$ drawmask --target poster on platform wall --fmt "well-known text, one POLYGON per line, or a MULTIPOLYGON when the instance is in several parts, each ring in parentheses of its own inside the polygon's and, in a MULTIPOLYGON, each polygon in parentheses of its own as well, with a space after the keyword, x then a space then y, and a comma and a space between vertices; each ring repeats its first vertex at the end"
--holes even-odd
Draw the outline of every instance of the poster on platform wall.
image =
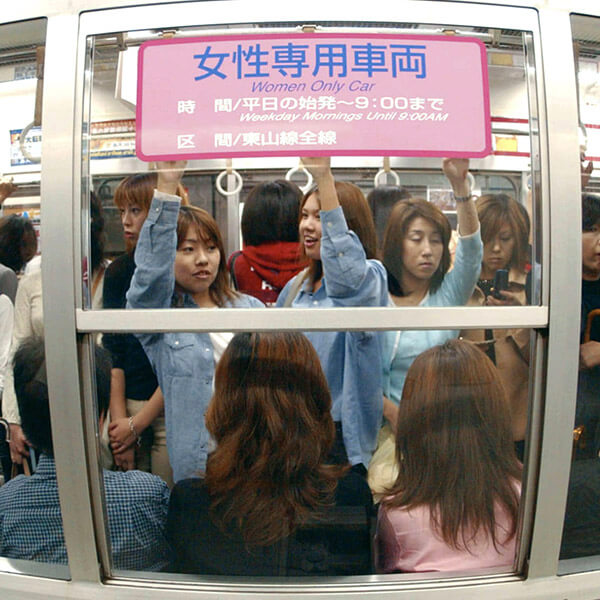
POLYGON ((145 161, 227 157, 320 155, 351 156, 439 156, 484 157, 492 151, 486 46, 474 37, 376 34, 298 34, 215 36, 149 41, 141 45, 138 57, 138 80, 136 154, 145 161))

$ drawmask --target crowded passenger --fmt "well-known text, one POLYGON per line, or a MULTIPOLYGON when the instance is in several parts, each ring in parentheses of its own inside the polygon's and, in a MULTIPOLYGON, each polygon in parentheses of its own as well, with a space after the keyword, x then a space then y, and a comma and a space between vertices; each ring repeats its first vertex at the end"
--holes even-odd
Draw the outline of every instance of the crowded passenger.
MULTIPOLYGON (((449 272, 450 262, 449 244, 451 233, 451 226, 446 216, 434 204, 422 199, 408 199, 397 203, 390 216, 383 243, 383 261, 387 271, 390 306, 426 306, 431 307, 458 306, 466 304, 472 293, 479 275, 482 256, 482 246, 477 215, 467 176, 469 161, 464 159, 444 159, 443 170, 452 187, 456 204, 459 237, 453 269, 449 272)), ((377 499, 395 479, 394 436, 399 406, 407 371, 418 354, 435 345, 458 336, 458 330, 407 330, 403 331, 385 331, 383 338, 384 424, 379 434, 377 448, 369 469, 369 483, 377 499)))
MULTIPOLYGON (((312 175, 317 187, 305 195, 302 203, 299 230, 302 250, 310 266, 290 281, 282 291, 277 301, 277 306, 313 308, 372 306, 385 306, 387 302, 387 284, 385 270, 380 262, 376 259, 376 233, 369 207, 360 189, 348 183, 334 181, 328 157, 303 158, 303 163, 312 175)), ((381 356, 379 334, 372 332, 334 331, 330 332, 311 332, 306 334, 316 350, 327 379, 332 398, 332 416, 336 425, 336 443, 332 452, 340 463, 349 462, 357 470, 365 474, 373 452, 382 417, 381 356)))
POLYGON ((37 237, 33 226, 31 222, 27 217, 12 214, 0 218, 0 264, 13 270, 16 275, 20 276, 28 262, 34 257, 37 251, 37 237))
MULTIPOLYGON (((134 257, 136 266, 127 295, 127 308, 160 308, 179 307, 213 309, 223 307, 260 307, 265 306, 256 298, 238 293, 230 287, 222 238, 215 220, 205 210, 191 206, 180 206, 182 200, 177 194, 185 163, 159 163, 157 186, 148 215, 141 229, 134 257)), ((200 476, 205 472, 207 455, 209 450, 209 436, 205 424, 205 414, 212 392, 212 384, 215 365, 233 334, 228 333, 176 333, 137 334, 155 372, 164 397, 167 448, 175 482, 188 477, 200 476)))
POLYGON ((215 373, 215 391, 206 415, 207 429, 215 440, 216 448, 208 457, 205 479, 187 479, 178 483, 173 490, 169 507, 168 534, 176 554, 176 572, 233 575, 331 575, 368 573, 370 568, 369 517, 372 505, 371 494, 363 477, 329 461, 330 451, 335 439, 335 430, 331 416, 331 397, 316 352, 305 336, 299 333, 240 333, 235 335, 221 358, 215 373), (355 507, 359 527, 346 526, 349 507, 355 507), (338 514, 336 506, 344 509, 338 514))
MULTIPOLYGON (((574 437, 574 459, 571 468, 560 555, 561 560, 600 554, 600 458, 600 320, 598 311, 600 307, 600 195, 583 192, 582 197, 582 276, 579 366, 574 437)), ((585 174, 582 167, 582 189, 587 182, 591 168, 585 174)))
MULTIPOLYGON (((529 303, 531 285, 528 242, 530 230, 530 222, 526 210, 512 198, 504 194, 482 195, 476 203, 481 229, 481 235, 484 247, 480 276, 470 304, 493 306, 521 306, 529 303), (505 289, 494 289, 496 275, 501 270, 507 271, 507 285, 505 289)), ((467 330, 462 333, 463 337, 477 343, 488 355, 499 370, 511 407, 514 440, 517 444, 518 455, 522 458, 527 421, 528 404, 530 331, 525 329, 467 330)))
MULTIPOLYGON (((39 265, 23 276, 19 283, 15 302, 12 352, 16 351, 22 341, 32 336, 43 338, 44 332, 42 293, 42 273, 39 265)), ((22 465, 23 461, 28 459, 30 452, 28 442, 22 431, 17 401, 12 381, 12 370, 8 369, 5 374, 5 386, 2 404, 2 415, 10 424, 10 452, 12 461, 18 465, 22 465)), ((92 289, 95 293, 92 299, 92 307, 97 308, 101 307, 103 286, 101 282, 104 275, 103 238, 104 234, 103 229, 104 222, 99 199, 92 194, 91 209, 91 243, 92 289)), ((110 456, 106 456, 102 466, 109 467, 111 463, 110 456)))
MULTIPOLYGON (((138 339, 132 334, 104 334, 102 344, 111 352, 113 363, 111 378, 110 427, 109 434, 115 465, 122 470, 139 469, 159 476, 171 487, 173 483, 166 443, 163 397, 156 376, 138 339)), ((154 191, 157 185, 157 175, 154 171, 130 176, 121 181, 115 191, 114 202, 119 210, 125 243, 125 253, 116 258, 107 268, 104 285, 103 308, 122 309, 126 307, 126 293, 129 288, 135 268, 134 253, 142 226, 148 214, 154 191)), ((184 188, 180 184, 178 192, 183 204, 188 204, 184 188)))
MULTIPOLYGON (((43 339, 34 336, 22 342, 14 357, 14 382, 23 430, 29 442, 40 454, 36 472, 30 476, 20 475, 0 487, 0 555, 10 558, 67 564, 67 558, 57 484, 53 447, 43 339)), ((114 567, 118 569, 149 570, 162 570, 171 561, 171 552, 165 537, 164 527, 168 509, 169 491, 165 483, 155 476, 138 471, 123 473, 103 471, 108 526, 114 567)), ((95 352, 98 413, 101 422, 106 416, 110 391, 110 363, 107 352, 97 347, 95 352)))
POLYGON ((377 567, 381 572, 460 571, 479 568, 509 567, 514 563, 522 467, 514 453, 509 406, 500 376, 490 359, 473 344, 462 340, 451 340, 428 350, 415 359, 408 371, 399 407, 395 439, 398 476, 382 502, 379 512, 376 537, 377 567))
POLYGON ((298 233, 298 215, 303 192, 293 183, 285 180, 277 180, 259 184, 252 189, 245 200, 241 221, 243 248, 229 256, 228 265, 234 286, 238 291, 254 296, 267 305, 274 305, 281 290, 289 280, 306 266, 306 260, 301 260, 298 233))

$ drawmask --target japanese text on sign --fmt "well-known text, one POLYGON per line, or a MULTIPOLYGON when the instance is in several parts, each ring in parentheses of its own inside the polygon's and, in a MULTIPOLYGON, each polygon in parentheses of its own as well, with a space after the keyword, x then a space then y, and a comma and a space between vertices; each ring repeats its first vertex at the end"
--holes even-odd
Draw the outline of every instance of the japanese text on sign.
POLYGON ((226 36, 152 41, 141 45, 138 68, 137 153, 142 160, 312 154, 336 155, 485 156, 492 150, 485 46, 476 38, 359 34, 263 34, 246 36, 226 36))

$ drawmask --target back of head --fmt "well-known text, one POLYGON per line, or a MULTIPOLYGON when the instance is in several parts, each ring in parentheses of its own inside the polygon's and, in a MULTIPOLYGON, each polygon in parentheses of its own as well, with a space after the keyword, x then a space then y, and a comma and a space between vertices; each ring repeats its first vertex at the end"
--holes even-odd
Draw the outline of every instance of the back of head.
POLYGON ((449 545, 456 548, 464 547, 480 528, 496 543, 495 525, 495 507, 499 504, 512 519, 514 535, 518 508, 518 495, 514 483, 520 479, 521 468, 514 451, 509 406, 499 374, 490 359, 472 343, 461 340, 452 340, 442 345, 433 347, 416 358, 408 372, 399 409, 396 444, 399 474, 391 492, 394 496, 389 502, 394 505, 411 506, 426 505, 430 507, 434 526, 449 545))
POLYGON ((213 508, 222 524, 239 523, 246 543, 253 545, 266 545, 286 536, 315 510, 328 503, 339 474, 338 469, 324 464, 334 440, 334 426, 330 413, 331 401, 325 377, 314 348, 301 333, 242 333, 235 335, 218 364, 215 375, 215 391, 206 416, 206 426, 218 445, 207 461, 206 483, 213 498, 213 508))
POLYGON ((34 228, 31 222, 28 218, 13 214, 0 218, 0 262, 17 273, 23 269, 27 262, 33 258, 37 249, 37 240, 34 228))
MULTIPOLYGON (((46 372, 44 341, 40 336, 32 336, 21 342, 14 356, 14 386, 23 430, 27 438, 34 447, 45 454, 53 457, 52 429, 51 429, 49 399, 46 372)), ((96 378, 96 386, 98 413, 100 417, 107 415, 110 396, 110 382, 111 364, 109 352, 96 345, 95 350, 96 378)))
POLYGON ((509 267, 523 271, 529 259, 528 248, 530 229, 530 220, 525 208, 508 195, 503 193, 484 195, 477 199, 476 205, 481 228, 481 235, 484 245, 490 242, 500 231, 502 227, 508 225, 511 230, 515 244, 509 267))
POLYGON ((600 194, 583 193, 582 196, 582 231, 590 231, 600 223, 600 194))
POLYGON ((403 266, 403 246, 410 226, 414 219, 422 218, 432 223, 439 233, 442 239, 443 251, 439 266, 431 278, 429 290, 433 292, 440 286, 450 265, 450 257, 449 244, 451 233, 451 227, 447 218, 439 208, 430 202, 419 198, 409 198, 396 203, 389 217, 384 234, 382 252, 382 260, 388 274, 388 288, 391 294, 402 297, 404 293, 401 286, 403 266))
POLYGON ((246 199, 241 221, 242 237, 245 245, 256 246, 267 243, 278 242, 298 242, 298 218, 302 192, 294 183, 284 180, 277 180, 258 184, 251 190, 246 199))

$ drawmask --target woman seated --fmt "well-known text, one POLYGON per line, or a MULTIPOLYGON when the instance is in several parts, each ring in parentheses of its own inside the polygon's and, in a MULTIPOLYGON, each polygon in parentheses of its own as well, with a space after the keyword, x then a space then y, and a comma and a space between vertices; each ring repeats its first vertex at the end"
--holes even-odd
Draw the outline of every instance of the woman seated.
POLYGON ((499 374, 489 358, 474 345, 462 340, 450 340, 421 354, 409 368, 399 409, 396 437, 398 476, 379 510, 376 541, 378 570, 382 572, 460 571, 468 569, 511 566, 514 561, 522 466, 516 458, 512 438, 510 410, 499 374))
POLYGON ((205 479, 187 479, 177 483, 172 492, 167 527, 170 541, 176 553, 175 571, 185 573, 232 575, 331 575, 369 572, 370 560, 369 518, 372 506, 370 491, 363 477, 353 472, 343 475, 347 468, 325 463, 335 437, 328 387, 315 350, 305 336, 299 333, 242 333, 234 335, 215 370, 215 391, 206 415, 206 425, 217 446, 208 458, 205 479))

